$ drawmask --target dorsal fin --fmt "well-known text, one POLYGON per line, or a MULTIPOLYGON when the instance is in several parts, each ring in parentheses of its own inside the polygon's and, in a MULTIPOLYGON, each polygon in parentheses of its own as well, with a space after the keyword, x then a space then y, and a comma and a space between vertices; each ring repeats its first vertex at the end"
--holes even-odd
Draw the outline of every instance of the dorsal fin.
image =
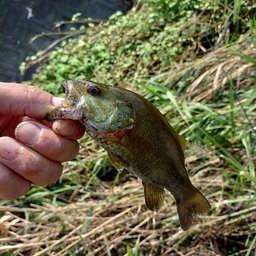
POLYGON ((178 138, 182 149, 183 151, 184 152, 186 148, 187 141, 181 136, 178 134, 178 138))

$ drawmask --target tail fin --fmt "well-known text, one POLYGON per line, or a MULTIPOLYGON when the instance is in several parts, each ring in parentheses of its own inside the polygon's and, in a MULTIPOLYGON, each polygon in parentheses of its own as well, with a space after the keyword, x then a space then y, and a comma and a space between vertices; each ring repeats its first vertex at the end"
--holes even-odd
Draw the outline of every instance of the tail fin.
POLYGON ((187 230, 192 224, 193 220, 193 216, 197 214, 201 214, 206 212, 210 210, 211 207, 209 203, 205 197, 201 194, 199 190, 194 187, 193 188, 190 198, 189 196, 185 201, 184 201, 180 203, 177 205, 180 223, 181 226, 183 230, 187 230))

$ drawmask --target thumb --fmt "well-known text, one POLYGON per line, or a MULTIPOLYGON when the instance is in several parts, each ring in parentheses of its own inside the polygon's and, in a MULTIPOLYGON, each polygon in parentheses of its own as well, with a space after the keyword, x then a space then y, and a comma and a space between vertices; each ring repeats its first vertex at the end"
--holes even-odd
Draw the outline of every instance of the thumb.
POLYGON ((21 116, 21 117, 26 116, 37 119, 43 119, 48 111, 49 111, 54 107, 60 105, 62 98, 57 98, 50 94, 40 89, 35 87, 22 84, 12 83, 0 83, 0 114, 4 115, 21 116))

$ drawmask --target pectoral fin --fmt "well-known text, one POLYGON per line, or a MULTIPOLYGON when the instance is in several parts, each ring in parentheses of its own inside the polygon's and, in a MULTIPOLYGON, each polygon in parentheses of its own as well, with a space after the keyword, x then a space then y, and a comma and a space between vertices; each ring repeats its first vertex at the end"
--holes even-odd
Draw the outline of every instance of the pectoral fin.
POLYGON ((120 162, 117 158, 116 156, 109 152, 107 152, 111 163, 119 172, 123 171, 124 168, 120 162))
POLYGON ((161 207, 164 201, 165 192, 164 189, 154 188, 147 185, 143 182, 142 182, 144 187, 144 191, 145 201, 147 208, 151 210, 152 211, 158 211, 161 207))

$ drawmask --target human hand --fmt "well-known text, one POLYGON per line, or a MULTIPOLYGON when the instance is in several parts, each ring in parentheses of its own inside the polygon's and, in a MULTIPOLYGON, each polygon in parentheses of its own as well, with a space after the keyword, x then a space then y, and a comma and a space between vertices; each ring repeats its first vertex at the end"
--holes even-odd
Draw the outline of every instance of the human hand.
POLYGON ((60 105, 62 99, 54 97, 50 94, 32 86, 12 83, 0 83, 0 199, 14 199, 24 194, 29 190, 32 183, 38 185, 46 185, 54 182, 62 175, 62 162, 71 160, 78 154, 79 146, 76 140, 82 137, 84 132, 84 128, 78 121, 66 120, 61 120, 50 123, 43 119, 48 111, 60 105))

